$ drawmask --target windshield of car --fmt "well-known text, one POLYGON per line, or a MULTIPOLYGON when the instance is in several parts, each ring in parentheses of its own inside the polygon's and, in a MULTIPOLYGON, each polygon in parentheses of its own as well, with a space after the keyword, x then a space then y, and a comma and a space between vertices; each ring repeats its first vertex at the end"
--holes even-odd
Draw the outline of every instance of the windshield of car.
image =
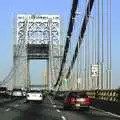
POLYGON ((43 93, 41 91, 37 90, 31 90, 29 91, 27 92, 30 93, 28 92, 32 93, 43 93))
POLYGON ((13 91, 23 91, 20 89, 13 89, 13 91))
POLYGON ((68 97, 81 98, 87 98, 88 97, 86 93, 74 92, 70 93, 69 93, 68 97))

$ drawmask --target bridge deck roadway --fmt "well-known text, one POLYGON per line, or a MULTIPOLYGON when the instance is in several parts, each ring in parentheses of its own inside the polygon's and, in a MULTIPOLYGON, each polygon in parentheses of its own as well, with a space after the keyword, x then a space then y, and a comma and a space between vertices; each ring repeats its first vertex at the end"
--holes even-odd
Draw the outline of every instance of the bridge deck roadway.
POLYGON ((62 108, 61 104, 58 103, 60 102, 54 101, 51 97, 47 97, 44 101, 44 102, 40 104, 38 103, 33 103, 31 104, 25 103, 25 99, 18 100, 12 101, 8 103, 4 103, 4 105, 0 104, 0 120, 119 120, 120 118, 114 116, 107 113, 103 111, 98 111, 94 109, 90 109, 90 111, 89 112, 81 111, 64 111, 62 108))

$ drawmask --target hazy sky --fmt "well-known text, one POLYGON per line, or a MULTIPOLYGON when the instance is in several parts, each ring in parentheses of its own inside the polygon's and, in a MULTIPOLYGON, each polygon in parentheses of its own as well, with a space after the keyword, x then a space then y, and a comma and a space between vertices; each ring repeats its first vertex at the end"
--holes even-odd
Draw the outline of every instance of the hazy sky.
MULTIPOLYGON (((71 4, 72 0, 1 0, 0 3, 0 80, 2 80, 7 74, 10 70, 12 66, 12 58, 13 52, 12 48, 13 40, 13 17, 17 14, 32 14, 57 14, 61 16, 64 21, 64 24, 65 32, 68 25, 67 24, 69 19, 69 15, 71 7, 71 4)), ((119 38, 120 32, 120 16, 119 12, 120 0, 112 0, 112 70, 113 76, 112 74, 113 80, 113 86, 116 87, 120 86, 120 63, 120 52, 119 54, 120 49, 119 44, 120 46, 120 36, 119 38)), ((37 61, 36 63, 35 61, 31 63, 31 68, 34 69, 31 75, 32 80, 33 79, 36 79, 36 82, 40 80, 39 76, 41 63, 37 61), (38 75, 36 78, 36 74, 38 75)), ((44 64, 42 61, 42 67, 44 68, 46 65, 45 61, 44 64)))
MULTIPOLYGON (((1 17, 0 22, 0 43, 1 41, 0 48, 0 80, 4 80, 2 79, 7 75, 10 70, 12 66, 12 58, 13 52, 12 48, 13 40, 13 18, 18 14, 56 14, 62 16, 66 24, 69 19, 69 15, 71 6, 71 0, 2 0, 4 1, 0 1, 0 13, 1 17)), ((35 61, 31 61, 30 67, 31 79, 33 84, 38 83, 39 83, 40 79, 42 80, 41 76, 40 78, 40 73, 46 67, 46 62, 34 60, 35 61), (42 67, 43 69, 41 69, 42 67)))

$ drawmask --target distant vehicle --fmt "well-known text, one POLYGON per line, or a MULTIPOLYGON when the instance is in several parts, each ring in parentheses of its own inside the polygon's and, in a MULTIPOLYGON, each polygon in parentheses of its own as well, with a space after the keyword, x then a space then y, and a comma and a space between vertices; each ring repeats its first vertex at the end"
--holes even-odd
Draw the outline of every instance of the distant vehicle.
POLYGON ((91 98, 89 98, 85 92, 69 92, 66 96, 64 100, 64 104, 63 105, 64 109, 71 109, 69 108, 74 109, 80 109, 89 110, 89 107, 91 103, 91 98))
POLYGON ((55 91, 51 90, 50 92, 49 90, 49 95, 54 96, 55 95, 55 91))
POLYGON ((11 95, 11 97, 23 97, 23 93, 22 89, 13 89, 11 95))
POLYGON ((64 95, 65 95, 63 91, 57 91, 56 93, 55 91, 54 98, 54 99, 58 99, 58 100, 62 99, 63 100, 64 99, 64 95))
POLYGON ((44 100, 45 98, 47 94, 48 93, 44 90, 41 90, 43 97, 44 100))
POLYGON ((12 91, 11 90, 7 90, 7 97, 10 97, 12 95, 12 91))
POLYGON ((25 98, 26 94, 26 91, 24 89, 23 91, 23 95, 25 98))
POLYGON ((6 96, 7 94, 7 88, 5 87, 0 87, 0 95, 2 96, 6 96))
POLYGON ((26 96, 26 102, 35 101, 37 101, 42 102, 43 100, 43 95, 41 91, 39 90, 29 90, 31 91, 27 91, 26 96))

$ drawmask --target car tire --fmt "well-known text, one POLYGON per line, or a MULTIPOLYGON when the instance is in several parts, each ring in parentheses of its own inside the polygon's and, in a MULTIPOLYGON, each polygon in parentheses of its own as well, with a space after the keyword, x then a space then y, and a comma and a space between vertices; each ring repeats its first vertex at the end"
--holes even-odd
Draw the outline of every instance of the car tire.
POLYGON ((28 99, 27 101, 26 99, 26 103, 29 103, 28 99))
POLYGON ((91 108, 87 107, 83 109, 86 111, 89 111, 90 109, 91 108))
POLYGON ((64 105, 63 108, 64 110, 68 110, 68 107, 64 105))

